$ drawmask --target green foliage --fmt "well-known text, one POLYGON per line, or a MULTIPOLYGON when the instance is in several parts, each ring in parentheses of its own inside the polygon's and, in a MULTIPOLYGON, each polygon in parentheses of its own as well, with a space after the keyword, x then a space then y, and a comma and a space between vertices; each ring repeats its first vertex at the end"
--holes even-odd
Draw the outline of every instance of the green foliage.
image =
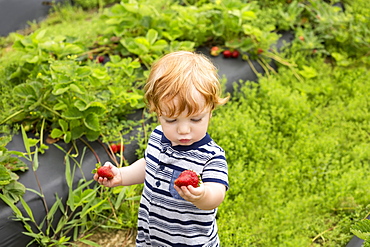
POLYGON ((279 74, 260 78, 258 84, 252 82, 246 83, 227 105, 217 110, 210 129, 211 135, 226 151, 229 168, 230 189, 227 193, 227 198, 220 208, 219 222, 221 238, 224 246, 307 246, 311 244, 323 246, 344 246, 351 236, 348 229, 355 211, 368 204, 367 188, 370 186, 368 178, 369 174, 367 167, 370 161, 369 142, 369 107, 367 99, 370 89, 367 79, 369 75, 367 67, 358 67, 354 70, 332 67, 318 58, 309 60, 304 64, 315 72, 305 77, 303 82, 297 81, 290 70, 283 67, 279 68, 279 74), (241 231, 246 234, 234 234, 241 231))
POLYGON ((351 232, 361 239, 365 240, 366 241, 370 239, 370 221, 369 219, 365 219, 363 220, 358 222, 351 227, 351 232))
MULTIPOLYGON (((79 53, 83 50, 76 45, 64 43, 65 37, 60 37, 61 42, 57 44, 49 41, 41 42, 45 33, 43 32, 26 39, 37 45, 38 49, 34 50, 32 43, 29 48, 25 45, 28 41, 22 40, 15 43, 20 51, 20 61, 25 61, 23 67, 33 65, 33 72, 27 69, 29 73, 27 82, 21 83, 15 86, 12 91, 14 98, 19 104, 11 110, 17 113, 6 117, 3 122, 10 120, 14 122, 25 121, 35 125, 40 124, 40 118, 54 124, 51 134, 52 138, 63 138, 67 143, 84 135, 91 141, 96 140, 102 132, 100 127, 110 121, 106 114, 125 114, 144 106, 142 99, 143 93, 139 90, 131 90, 134 83, 140 83, 137 71, 140 67, 139 63, 129 58, 122 59, 115 57, 104 67, 93 64, 87 65, 81 65, 77 55, 66 55, 79 53), (118 76, 124 76, 123 80, 117 81, 118 76), (112 65, 112 69, 108 71, 107 67, 112 65), (50 58, 51 54, 58 59, 50 58), (116 107, 118 99, 121 103, 116 107), (32 55, 31 51, 33 52, 39 55, 32 55)), ((23 79, 24 74, 21 66, 9 76, 10 81, 16 78, 23 79)))
MULTIPOLYGON (((0 74, 1 87, 0 108, 0 125, 8 127, 23 126, 23 135, 30 129, 42 134, 44 129, 53 137, 69 142, 85 136, 90 140, 101 138, 106 142, 120 139, 136 125, 142 124, 137 140, 140 147, 137 152, 141 155, 146 145, 147 135, 155 123, 142 121, 134 122, 126 119, 128 114, 144 107, 142 87, 148 74, 147 70, 156 59, 167 52, 178 50, 193 50, 200 46, 209 47, 216 45, 241 51, 244 60, 254 59, 265 69, 265 76, 259 75, 259 82, 242 82, 229 103, 215 112, 210 129, 211 136, 225 149, 229 165, 230 188, 224 202, 220 205, 218 219, 221 241, 224 246, 345 246, 352 234, 368 238, 367 221, 359 221, 368 211, 368 165, 370 160, 369 133, 369 37, 370 13, 367 1, 344 1, 345 10, 332 5, 337 1, 299 0, 247 1, 228 0, 204 1, 126 0, 102 10, 102 5, 111 1, 99 1, 100 12, 89 15, 74 7, 58 8, 47 22, 28 35, 13 34, 1 43, 0 74), (275 45, 282 31, 291 31, 296 35, 291 43, 283 45, 278 54, 275 45), (270 67, 271 59, 278 63, 278 72, 270 67), (99 56, 104 56, 105 64, 97 63, 99 56)), ((74 168, 67 166, 66 177, 70 190, 67 205, 62 205, 59 198, 49 211, 78 212, 69 222, 66 218, 60 220, 58 231, 48 228, 49 233, 27 231, 40 244, 66 244, 73 239, 66 236, 67 231, 77 240, 77 224, 87 234, 92 229, 115 229, 123 227, 135 227, 140 186, 105 189, 92 186, 88 180, 81 180, 76 187, 71 186, 74 168)), ((18 179, 0 165, 0 177, 9 184, 0 187, 4 195, 0 197, 9 204, 28 229, 27 223, 34 224, 31 210, 21 201, 27 215, 21 214, 13 204, 22 193, 22 189, 12 195, 12 188, 3 189, 18 179)), ((29 155, 24 155, 32 164, 33 171, 38 169, 37 155, 47 150, 40 140, 25 138, 25 145, 29 155), (29 148, 36 145, 38 149, 32 154, 29 148)), ((6 160, 12 152, 1 149, 6 160)), ((96 5, 97 1, 79 1, 86 4, 96 5)), ((51 213, 46 216, 43 224, 52 219, 51 213)), ((79 241, 92 245, 83 237, 79 241)), ((144 119, 152 118, 144 111, 144 119)), ((66 153, 68 161, 75 158, 66 153)))
MULTIPOLYGON (((37 194, 43 202, 44 208, 44 216, 41 220, 34 218, 34 211, 23 198, 18 194, 21 205, 16 205, 14 199, 10 197, 6 190, 0 193, 0 199, 8 205, 13 211, 15 215, 14 219, 23 223, 25 230, 24 234, 33 238, 28 244, 36 243, 40 246, 70 246, 73 241, 72 246, 77 246, 75 243, 83 243, 92 246, 99 246, 99 245, 87 239, 95 228, 116 229, 127 227, 133 227, 136 222, 137 217, 136 213, 140 196, 138 196, 141 186, 123 187, 119 187, 112 189, 102 187, 91 179, 87 180, 81 168, 81 164, 74 157, 74 155, 55 144, 60 150, 66 154, 65 159, 65 177, 69 192, 65 203, 63 203, 64 199, 56 194, 54 203, 50 205, 47 204, 43 190, 37 177, 36 172, 39 166, 38 153, 39 146, 39 141, 28 137, 23 129, 23 137, 26 153, 20 155, 28 160, 32 163, 32 168, 35 173, 35 179, 39 187, 39 192, 35 190, 27 188, 29 191, 37 194), (83 177, 77 181, 75 172, 79 169, 83 177)), ((80 155, 82 161, 87 150, 85 146, 80 155)))
POLYGON ((25 187, 22 183, 18 182, 19 176, 14 172, 19 171, 24 171, 28 169, 27 165, 23 161, 16 157, 11 154, 15 153, 7 150, 6 145, 9 141, 9 136, 1 136, 0 139, 0 191, 3 196, 8 200, 13 203, 17 202, 23 195, 25 192, 25 187))
POLYGON ((78 5, 84 8, 85 9, 93 9, 98 7, 101 8, 107 5, 114 3, 121 2, 117 0, 74 0, 74 4, 78 5))

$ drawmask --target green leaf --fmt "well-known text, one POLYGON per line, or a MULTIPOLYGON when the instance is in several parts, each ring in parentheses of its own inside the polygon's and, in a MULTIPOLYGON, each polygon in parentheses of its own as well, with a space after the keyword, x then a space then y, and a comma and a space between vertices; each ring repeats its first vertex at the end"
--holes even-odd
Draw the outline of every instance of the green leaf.
POLYGON ((35 99, 36 99, 39 97, 39 93, 43 87, 41 83, 37 82, 31 82, 26 84, 26 83, 18 85, 14 87, 13 92, 16 96, 23 98, 27 98, 28 99, 32 97, 35 99))
POLYGON ((248 10, 250 11, 242 11, 242 19, 245 20, 253 20, 257 18, 256 14, 255 13, 255 12, 248 10))
POLYGON ((72 189, 73 183, 73 181, 74 173, 71 173, 70 160, 71 159, 67 158, 65 160, 65 168, 66 166, 65 172, 65 176, 67 184, 70 189, 72 189))
POLYGON ((157 39, 158 35, 158 32, 157 31, 153 29, 149 29, 146 35, 146 39, 149 43, 150 45, 154 44, 157 39))
POLYGON ((133 13, 137 13, 139 12, 139 8, 138 3, 125 3, 121 5, 129 12, 133 13))
POLYGON ((31 188, 28 188, 25 190, 30 191, 36 194, 41 197, 44 197, 41 193, 31 188))
POLYGON ((358 222, 354 225, 351 228, 351 232, 361 239, 365 239, 364 240, 370 237, 370 221, 369 219, 365 219, 363 220, 358 222))
POLYGON ((103 104, 99 102, 90 102, 85 110, 85 114, 89 114, 93 113, 100 116, 101 115, 103 115, 106 111, 106 106, 103 104))
POLYGON ((63 205, 62 200, 61 198, 56 197, 56 200, 52 207, 50 208, 48 213, 47 216, 46 215, 48 221, 51 222, 54 216, 54 215, 58 209, 59 207, 63 205))
POLYGON ((139 56, 142 53, 146 54, 147 52, 148 54, 151 45, 147 39, 143 37, 138 37, 134 39, 134 41, 136 45, 140 50, 139 56))
POLYGON ((83 243, 89 246, 92 246, 99 247, 100 245, 92 241, 84 239, 79 239, 79 242, 83 243))
POLYGON ((39 61, 39 56, 30 56, 30 57, 26 59, 24 57, 23 59, 27 61, 29 63, 38 63, 39 61))
POLYGON ((79 138, 84 134, 85 130, 85 128, 81 126, 79 126, 72 128, 71 126, 71 129, 72 139, 75 140, 79 138))
POLYGON ((100 132, 98 131, 94 131, 90 130, 88 131, 87 131, 85 135, 88 140, 91 141, 95 141, 99 138, 100 134, 100 132))
POLYGON ((36 34, 35 39, 39 41, 43 39, 47 30, 45 29, 41 29, 40 31, 36 32, 36 34))
POLYGON ((20 201, 23 207, 32 221, 32 222, 36 222, 35 221, 32 210, 23 198, 21 196, 20 201))
MULTIPOLYGON (((105 200, 101 200, 97 203, 90 207, 86 207, 86 205, 81 212, 81 216, 82 218, 86 216, 89 213, 97 208, 101 205, 105 203, 107 199, 103 199, 105 200)), ((89 202, 91 205, 92 201, 92 200, 90 200, 89 202)))
POLYGON ((80 112, 78 108, 74 107, 69 107, 66 111, 62 113, 62 117, 63 117, 68 120, 79 119, 83 117, 83 113, 80 112))
POLYGON ((151 50, 156 51, 164 51, 168 46, 168 45, 167 41, 161 39, 161 40, 156 41, 153 45, 152 44, 151 50))
POLYGON ((313 78, 317 76, 317 72, 315 68, 303 65, 302 68, 304 69, 299 71, 299 72, 303 77, 308 78, 313 78))
POLYGON ((64 140, 67 144, 68 143, 71 141, 72 137, 72 135, 70 131, 67 131, 64 136, 64 140))
POLYGON ((4 195, 0 193, 0 199, 2 199, 13 211, 15 213, 17 217, 23 217, 22 213, 18 208, 18 207, 14 205, 14 203, 5 196, 4 195))
POLYGON ((76 54, 82 53, 84 51, 80 46, 73 44, 66 44, 62 51, 61 55, 65 55, 76 54))
POLYGON ((39 166, 38 153, 39 153, 38 150, 38 146, 35 146, 35 150, 33 158, 32 165, 33 171, 36 171, 37 170, 39 166))
POLYGON ((28 137, 24 129, 23 124, 21 127, 22 137, 25 149, 26 149, 27 154, 30 154, 31 153, 30 146, 31 148, 28 137))
POLYGON ((63 83, 63 84, 61 83, 56 85, 55 85, 52 91, 52 94, 56 95, 60 95, 66 92, 70 89, 70 85, 68 84, 63 83))
POLYGON ((91 130, 95 131, 99 131, 100 130, 100 126, 99 119, 98 115, 93 113, 88 114, 84 120, 84 122, 85 126, 91 130))
POLYGON ((59 138, 65 133, 61 130, 56 128, 54 128, 51 133, 50 136, 55 139, 58 138, 59 138))
POLYGON ((0 163, 0 186, 3 185, 9 184, 11 179, 10 173, 8 169, 7 169, 2 165, 0 163))
POLYGON ((78 67, 75 72, 77 77, 79 78, 83 78, 88 76, 92 74, 91 68, 90 67, 86 67, 86 66, 84 67, 78 67))
POLYGON ((66 120, 60 119, 59 118, 58 122, 63 132, 69 131, 68 130, 68 122, 64 121, 66 120))
POLYGON ((72 92, 75 92, 79 94, 85 94, 86 92, 86 90, 80 86, 76 84, 71 84, 70 83, 69 88, 72 92))

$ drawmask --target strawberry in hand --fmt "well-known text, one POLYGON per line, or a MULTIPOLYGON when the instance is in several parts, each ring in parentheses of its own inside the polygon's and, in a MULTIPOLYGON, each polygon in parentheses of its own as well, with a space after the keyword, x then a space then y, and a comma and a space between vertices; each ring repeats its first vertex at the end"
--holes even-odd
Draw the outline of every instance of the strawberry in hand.
POLYGON ((110 166, 101 166, 97 168, 92 171, 92 173, 97 173, 98 177, 107 178, 109 180, 111 180, 114 176, 113 172, 110 166))
POLYGON ((200 176, 198 174, 191 170, 184 170, 174 182, 178 187, 186 186, 191 185, 195 188, 199 187, 201 182, 200 176))

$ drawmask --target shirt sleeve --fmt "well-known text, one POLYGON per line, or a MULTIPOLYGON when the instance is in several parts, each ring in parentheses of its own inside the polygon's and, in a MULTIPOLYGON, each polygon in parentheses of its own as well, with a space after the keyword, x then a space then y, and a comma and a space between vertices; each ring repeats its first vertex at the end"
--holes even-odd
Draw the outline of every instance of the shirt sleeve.
POLYGON ((220 183, 226 186, 226 190, 230 189, 229 188, 228 177, 228 168, 226 160, 224 151, 223 151, 216 154, 208 161, 203 170, 202 179, 203 182, 213 182, 220 183))

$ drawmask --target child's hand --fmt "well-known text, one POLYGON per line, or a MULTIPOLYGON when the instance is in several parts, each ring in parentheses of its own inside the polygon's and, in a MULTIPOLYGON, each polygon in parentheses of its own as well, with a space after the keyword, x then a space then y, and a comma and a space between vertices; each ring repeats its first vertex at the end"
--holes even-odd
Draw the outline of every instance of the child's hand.
POLYGON ((98 183, 107 187, 113 187, 118 186, 122 184, 122 180, 119 168, 118 168, 109 162, 107 162, 103 165, 105 166, 109 166, 110 167, 112 171, 114 176, 113 178, 108 180, 107 178, 99 177, 97 173, 95 173, 93 179, 98 182, 98 183))
POLYGON ((190 202, 196 202, 202 199, 203 196, 205 192, 205 188, 203 183, 201 183, 199 187, 195 188, 191 185, 187 186, 181 186, 181 188, 176 185, 174 185, 174 187, 181 197, 190 202))

